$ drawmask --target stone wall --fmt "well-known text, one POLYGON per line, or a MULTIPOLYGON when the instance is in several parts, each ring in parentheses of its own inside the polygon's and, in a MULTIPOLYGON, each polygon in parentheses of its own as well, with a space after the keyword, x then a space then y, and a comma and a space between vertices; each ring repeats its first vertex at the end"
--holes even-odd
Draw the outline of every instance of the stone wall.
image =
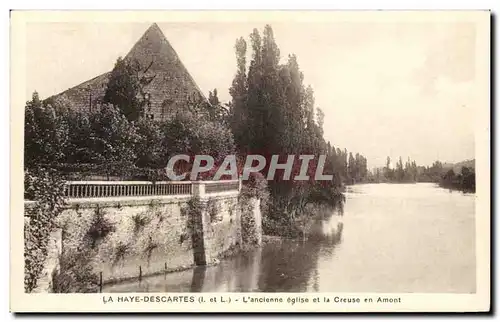
POLYGON ((233 247, 237 247, 242 245, 242 237, 241 214, 236 198, 231 199, 217 198, 213 198, 204 202, 204 208, 206 209, 203 214, 205 223, 204 227, 205 245, 205 250, 207 262, 212 262, 217 259, 227 250, 233 247))
POLYGON ((188 202, 191 197, 181 197, 156 199, 150 198, 125 202, 113 201, 86 203, 75 203, 60 216, 59 223, 64 230, 63 247, 67 252, 94 246, 95 255, 92 260, 92 268, 102 276, 102 283, 118 281, 136 277, 181 270, 197 265, 214 264, 225 251, 242 245, 241 211, 237 202, 237 195, 231 196, 207 197, 200 200, 203 209, 198 218, 190 218, 188 202), (101 216, 103 221, 113 228, 107 235, 95 241, 88 237, 89 233, 96 221, 97 216, 101 216), (198 243, 195 240, 195 232, 189 221, 194 219, 200 221, 201 233, 198 243))
POLYGON ((99 278, 100 285, 157 274, 181 270, 198 265, 207 265, 216 264, 220 258, 247 244, 254 246, 260 245, 261 241, 259 200, 255 199, 246 200, 244 207, 239 196, 239 189, 226 191, 205 191, 206 184, 195 181, 192 185, 192 195, 141 196, 131 197, 114 197, 75 199, 70 199, 66 208, 58 218, 56 223, 59 228, 54 234, 50 243, 45 272, 40 281, 38 289, 42 292, 50 291, 52 272, 59 270, 59 259, 79 257, 84 258, 92 270, 99 278))
POLYGON ((236 207, 237 199, 233 193, 233 196, 206 198, 200 203, 205 207, 211 207, 216 211, 215 215, 206 209, 200 213, 203 233, 199 243, 193 243, 193 230, 189 225, 190 217, 188 202, 191 197, 144 198, 131 201, 110 201, 73 203, 69 209, 65 210, 59 219, 59 223, 64 231, 63 246, 66 252, 80 248, 93 248, 96 255, 92 261, 93 270, 102 274, 103 283, 187 268, 196 265, 213 263, 222 252, 241 243, 241 235, 240 214, 236 207), (90 237, 89 231, 95 231, 96 222, 112 227, 112 231, 96 240, 90 237), (205 258, 205 261, 197 261, 200 255, 205 258))
POLYGON ((54 274, 58 272, 60 264, 60 256, 62 252, 62 229, 56 229, 50 234, 48 243, 47 248, 47 256, 44 263, 44 268, 37 282, 37 287, 33 291, 33 293, 44 293, 51 292, 53 279, 54 274))
POLYGON ((92 260, 92 266, 95 272, 102 274, 102 282, 106 282, 130 278, 176 269, 193 266, 192 244, 187 227, 188 217, 184 210, 188 197, 181 198, 166 198, 160 199, 148 198, 126 201, 121 200, 83 203, 73 203, 70 209, 65 210, 59 219, 61 226, 64 230, 63 247, 66 252, 83 248, 90 248, 94 250, 95 255, 92 260), (89 232, 98 230, 98 225, 111 227, 111 231, 99 238, 93 238, 89 232))

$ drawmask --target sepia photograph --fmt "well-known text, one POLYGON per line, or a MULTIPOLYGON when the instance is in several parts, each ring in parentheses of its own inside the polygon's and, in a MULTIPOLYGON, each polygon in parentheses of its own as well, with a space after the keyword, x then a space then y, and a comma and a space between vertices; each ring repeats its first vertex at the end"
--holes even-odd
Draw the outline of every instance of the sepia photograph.
POLYGON ((179 13, 137 14, 133 20, 114 13, 43 13, 15 11, 11 17, 13 49, 18 48, 11 81, 16 81, 16 101, 12 101, 12 151, 19 162, 11 162, 17 183, 10 197, 19 201, 11 214, 12 264, 21 280, 10 286, 23 296, 94 294, 101 305, 126 304, 130 301, 199 304, 212 301, 203 294, 215 294, 217 303, 259 304, 288 303, 290 311, 317 298, 332 310, 368 302, 377 305, 404 305, 404 294, 481 296, 483 307, 489 310, 489 181, 489 66, 490 12, 362 12, 343 14, 266 15, 237 13, 179 13))

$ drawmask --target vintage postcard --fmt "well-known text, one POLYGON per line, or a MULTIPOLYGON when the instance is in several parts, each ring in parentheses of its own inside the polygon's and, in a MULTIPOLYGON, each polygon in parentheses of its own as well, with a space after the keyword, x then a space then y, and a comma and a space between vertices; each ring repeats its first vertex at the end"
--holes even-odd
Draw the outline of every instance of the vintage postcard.
POLYGON ((11 11, 11 268, 10 309, 16 312, 482 312, 490 311, 490 11, 200 11, 11 11))

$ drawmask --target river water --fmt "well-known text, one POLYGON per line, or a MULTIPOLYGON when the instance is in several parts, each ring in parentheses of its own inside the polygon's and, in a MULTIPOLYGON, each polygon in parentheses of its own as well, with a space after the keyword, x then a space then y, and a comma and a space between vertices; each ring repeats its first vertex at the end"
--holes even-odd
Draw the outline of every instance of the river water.
POLYGON ((474 195, 443 189, 431 184, 420 183, 416 184, 367 184, 348 187, 343 216, 335 215, 314 225, 316 238, 306 241, 277 241, 266 243, 262 248, 222 261, 218 266, 200 267, 180 272, 146 278, 141 281, 127 282, 106 287, 103 292, 383 292, 387 293, 398 292, 475 293, 475 222, 474 218, 475 200, 474 195))

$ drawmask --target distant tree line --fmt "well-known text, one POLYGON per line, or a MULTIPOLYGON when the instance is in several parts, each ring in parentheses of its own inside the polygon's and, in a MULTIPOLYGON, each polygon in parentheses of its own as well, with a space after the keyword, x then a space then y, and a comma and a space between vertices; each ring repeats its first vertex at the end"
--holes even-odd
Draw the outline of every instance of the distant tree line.
POLYGON ((345 149, 336 148, 328 142, 327 145, 327 152, 328 160, 331 160, 333 172, 336 181, 341 182, 347 185, 351 184, 367 182, 369 178, 369 174, 366 157, 358 153, 353 154, 345 149))
POLYGON ((473 167, 465 166, 461 166, 461 173, 457 173, 449 166, 445 166, 441 161, 436 161, 430 166, 418 166, 415 161, 408 159, 403 166, 402 158, 400 157, 395 168, 391 168, 391 159, 387 156, 386 166, 382 168, 376 168, 368 176, 368 181, 372 182, 401 183, 431 182, 436 183, 443 187, 456 190, 460 190, 466 192, 475 192, 475 171, 473 167))
POLYGON ((400 156, 395 168, 391 168, 391 161, 390 157, 387 157, 386 162, 386 166, 381 169, 375 169, 369 181, 382 182, 392 182, 396 183, 411 182, 416 182, 418 175, 418 169, 417 165, 415 161, 410 160, 410 158, 403 164, 402 158, 400 156))

